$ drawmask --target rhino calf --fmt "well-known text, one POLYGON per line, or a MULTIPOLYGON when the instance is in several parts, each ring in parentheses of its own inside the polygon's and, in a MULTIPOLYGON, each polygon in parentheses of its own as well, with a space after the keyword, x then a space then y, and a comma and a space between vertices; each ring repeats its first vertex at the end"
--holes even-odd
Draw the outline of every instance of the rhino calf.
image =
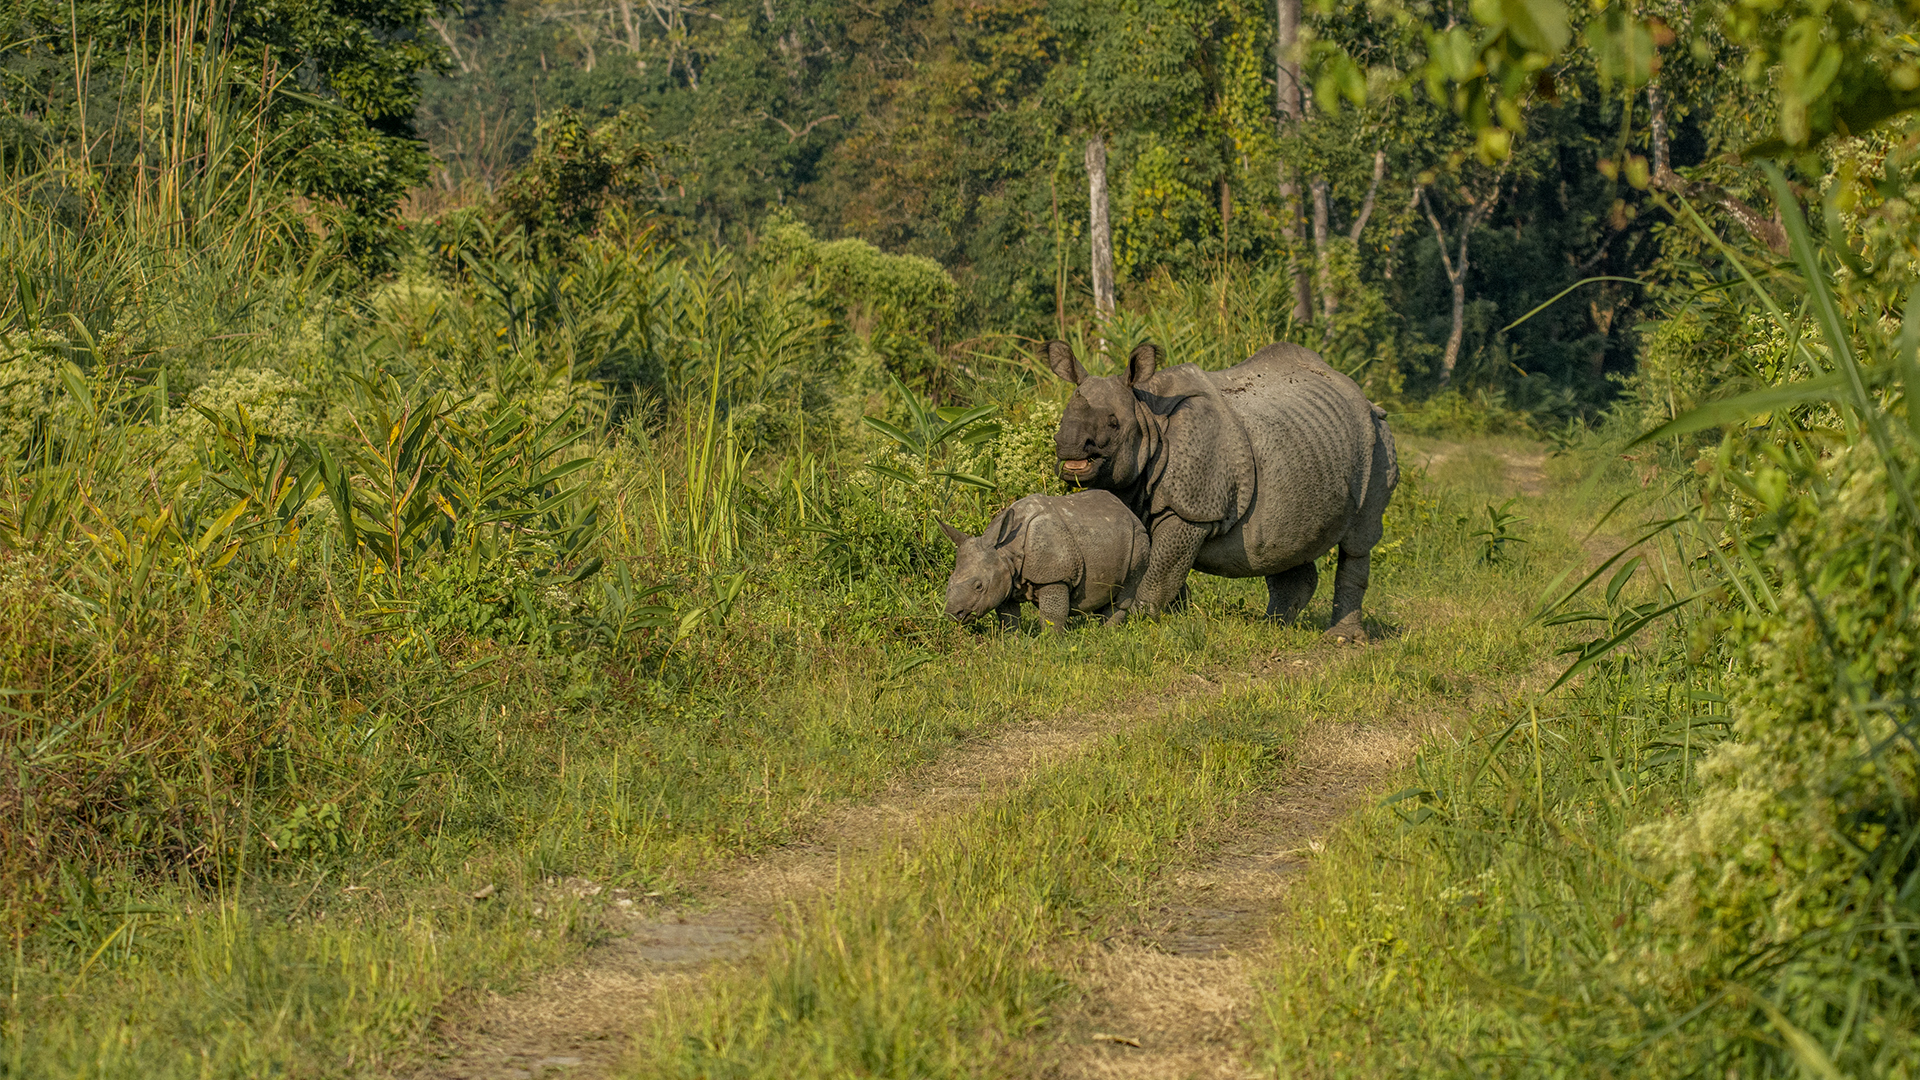
POLYGON ((949 583, 945 611, 948 616, 963 622, 995 610, 1004 629, 1016 625, 1021 601, 1034 602, 1048 628, 1062 633, 1071 612, 1103 615, 1108 626, 1124 621, 1149 561, 1148 535, 1136 516, 1112 493, 1095 489, 1064 496, 1033 495, 1022 498, 993 518, 983 536, 973 537, 943 522, 941 527, 957 547, 956 566, 949 583))

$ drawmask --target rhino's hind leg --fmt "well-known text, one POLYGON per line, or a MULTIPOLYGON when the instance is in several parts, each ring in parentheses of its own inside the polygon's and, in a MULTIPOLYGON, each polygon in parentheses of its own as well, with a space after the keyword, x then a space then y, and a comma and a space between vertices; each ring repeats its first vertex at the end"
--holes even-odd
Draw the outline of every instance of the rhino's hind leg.
POLYGON ((1265 577, 1269 592, 1267 618, 1289 624, 1293 623, 1310 602, 1317 586, 1318 574, 1316 561, 1309 561, 1296 567, 1265 577))
POLYGON ((1365 642, 1366 638, 1361 619, 1361 605, 1369 581, 1370 553, 1350 554, 1343 549, 1339 554, 1334 587, 1332 624, 1326 636, 1337 642, 1365 642))

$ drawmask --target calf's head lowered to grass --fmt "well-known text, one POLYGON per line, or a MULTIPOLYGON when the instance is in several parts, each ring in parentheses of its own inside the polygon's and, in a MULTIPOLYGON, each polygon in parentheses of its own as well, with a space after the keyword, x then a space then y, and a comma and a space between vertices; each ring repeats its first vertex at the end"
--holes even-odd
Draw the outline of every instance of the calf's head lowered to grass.
POLYGON ((998 522, 1001 528, 989 528, 987 535, 972 536, 944 522, 940 522, 941 528, 956 546, 956 564, 948 585, 945 608, 946 616, 964 623, 996 609, 1009 600, 1014 590, 1014 567, 1012 555, 1006 548, 1015 529, 1006 528, 1006 522, 998 522))
POLYGON ((1084 491, 1064 496, 1028 495, 997 514, 981 537, 972 537, 942 522, 942 527, 956 546, 956 566, 948 586, 946 614, 962 622, 997 609, 1002 627, 1016 626, 1021 602, 1035 603, 1047 628, 1062 632, 1071 613, 1097 614, 1112 622, 1124 618, 1148 559, 1147 534, 1139 522, 1119 499, 1107 491, 1084 491))

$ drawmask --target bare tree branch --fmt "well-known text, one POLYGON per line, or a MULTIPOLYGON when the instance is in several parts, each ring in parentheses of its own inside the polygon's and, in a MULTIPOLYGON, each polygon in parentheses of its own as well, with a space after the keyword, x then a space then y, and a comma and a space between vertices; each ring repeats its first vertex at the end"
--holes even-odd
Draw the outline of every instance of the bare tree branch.
POLYGON ((1665 113, 1664 94, 1657 79, 1648 83, 1648 98, 1651 117, 1649 127, 1652 155, 1651 186, 1682 198, 1697 197, 1718 205, 1744 229, 1777 256, 1785 256, 1789 249, 1789 242, 1782 223, 1775 218, 1770 218, 1723 188, 1711 184, 1688 182, 1672 169, 1670 159, 1670 143, 1665 113))
POLYGON ((475 68, 461 51, 450 28, 449 20, 436 16, 426 18, 427 24, 435 31, 449 51, 456 63, 458 70, 463 74, 472 74, 475 68))
POLYGON ((803 127, 796 129, 784 121, 761 110, 759 115, 764 119, 772 121, 788 133, 790 144, 803 138, 816 127, 823 123, 841 119, 840 114, 829 114, 818 117, 806 123, 803 127))
POLYGON ((1359 214, 1349 232, 1349 241, 1357 246, 1375 207, 1377 195, 1385 175, 1387 159, 1384 149, 1376 150, 1371 182, 1363 201, 1359 214))

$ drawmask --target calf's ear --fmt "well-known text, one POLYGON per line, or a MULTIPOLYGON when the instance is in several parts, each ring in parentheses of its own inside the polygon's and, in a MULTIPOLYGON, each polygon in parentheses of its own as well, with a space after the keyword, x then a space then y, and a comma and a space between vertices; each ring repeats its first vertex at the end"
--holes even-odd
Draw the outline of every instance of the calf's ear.
POLYGON ((967 534, 944 521, 937 520, 941 528, 951 542, 957 546, 971 537, 967 534))
POLYGON ((1042 348, 1043 357, 1049 368, 1058 376, 1078 386, 1086 377, 1087 372, 1074 355, 1070 346, 1063 341, 1056 339, 1048 341, 1042 348))
POLYGON ((1128 364, 1128 382, 1130 386, 1138 386, 1151 378, 1157 369, 1160 359, 1160 348, 1148 341, 1136 347, 1130 356, 1128 364))

